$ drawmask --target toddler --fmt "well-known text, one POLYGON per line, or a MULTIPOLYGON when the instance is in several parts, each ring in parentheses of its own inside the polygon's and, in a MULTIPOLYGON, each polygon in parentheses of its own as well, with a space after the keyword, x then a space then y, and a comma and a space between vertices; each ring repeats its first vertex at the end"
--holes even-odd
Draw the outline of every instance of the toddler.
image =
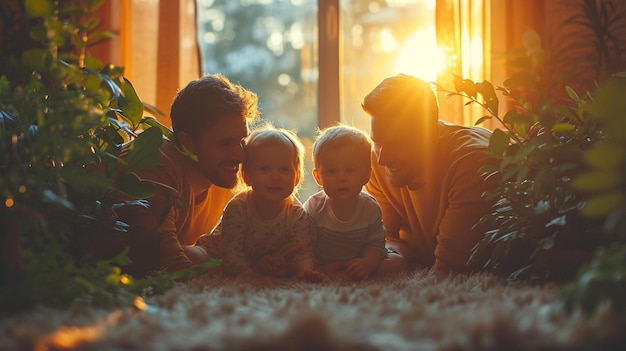
POLYGON ((363 186, 368 182, 371 171, 371 139, 362 131, 351 126, 337 125, 326 129, 320 132, 313 146, 314 175, 315 180, 322 190, 313 195, 304 203, 304 207, 315 223, 313 239, 315 256, 322 272, 330 273, 344 270, 354 280, 366 279, 374 273, 385 254, 385 229, 382 222, 382 213, 377 201, 370 195, 363 191, 363 186))
POLYGON ((227 274, 259 274, 277 277, 290 277, 318 282, 321 278, 321 273, 314 271, 313 253, 309 244, 310 219, 294 194, 303 177, 303 162, 304 148, 296 135, 292 132, 267 125, 263 128, 253 131, 245 140, 244 149, 245 155, 241 175, 249 189, 239 193, 228 203, 217 231, 221 234, 222 248, 222 267, 227 274))

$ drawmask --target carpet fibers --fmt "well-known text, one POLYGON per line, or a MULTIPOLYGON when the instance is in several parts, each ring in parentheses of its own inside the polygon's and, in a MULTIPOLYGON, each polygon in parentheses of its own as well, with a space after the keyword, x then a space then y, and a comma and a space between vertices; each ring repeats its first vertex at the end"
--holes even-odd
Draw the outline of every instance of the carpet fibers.
POLYGON ((163 295, 146 299, 147 307, 142 311, 131 309, 99 309, 77 306, 66 309, 39 308, 24 314, 0 317, 0 350, 219 350, 505 350, 609 350, 625 344, 622 328, 609 310, 601 311, 592 317, 577 313, 568 316, 555 306, 557 288, 551 285, 541 286, 507 285, 502 280, 487 274, 438 277, 428 270, 420 270, 410 274, 363 282, 350 282, 336 277, 319 284, 264 278, 252 279, 230 278, 213 273, 198 277, 187 283, 178 285, 163 295))

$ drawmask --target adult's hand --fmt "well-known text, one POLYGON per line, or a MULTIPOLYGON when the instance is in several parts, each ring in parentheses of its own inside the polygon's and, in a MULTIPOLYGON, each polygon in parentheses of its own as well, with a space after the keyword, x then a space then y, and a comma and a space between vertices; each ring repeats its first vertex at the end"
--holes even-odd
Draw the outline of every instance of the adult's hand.
POLYGON ((182 247, 185 253, 191 262, 195 265, 201 264, 210 260, 210 256, 204 248, 197 246, 193 246, 183 245, 182 247))
POLYGON ((374 273, 374 275, 380 277, 401 272, 407 271, 409 267, 409 261, 406 256, 410 254, 409 248, 401 242, 397 241, 387 241, 386 243, 387 253, 374 273))
POLYGON ((378 267, 374 273, 374 275, 378 277, 382 277, 401 272, 407 271, 408 267, 408 264, 405 258, 398 253, 392 252, 387 253, 386 257, 380 262, 378 267))

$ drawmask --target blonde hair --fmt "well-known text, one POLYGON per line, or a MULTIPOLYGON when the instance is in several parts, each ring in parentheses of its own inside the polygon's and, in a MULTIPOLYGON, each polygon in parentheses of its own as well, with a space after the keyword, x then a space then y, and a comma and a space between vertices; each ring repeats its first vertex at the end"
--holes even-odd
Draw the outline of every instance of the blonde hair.
POLYGON ((371 164, 371 156, 372 142, 369 136, 363 131, 355 127, 341 124, 338 124, 319 131, 317 136, 313 145, 313 162, 317 168, 319 160, 325 154, 339 147, 350 146, 356 149, 356 157, 362 160, 369 165, 371 164))
MULTIPOLYGON (((274 127, 271 123, 267 122, 252 131, 245 140, 244 145, 244 151, 246 155, 248 155, 250 148, 265 145, 271 142, 277 142, 292 146, 295 154, 294 163, 298 177, 298 182, 294 187, 294 195, 298 191, 305 174, 304 167, 304 161, 305 147, 295 132, 287 129, 274 127)), ((248 165, 247 156, 242 165, 242 171, 244 171, 248 165)), ((245 182, 241 182, 240 183, 245 184, 245 182)))

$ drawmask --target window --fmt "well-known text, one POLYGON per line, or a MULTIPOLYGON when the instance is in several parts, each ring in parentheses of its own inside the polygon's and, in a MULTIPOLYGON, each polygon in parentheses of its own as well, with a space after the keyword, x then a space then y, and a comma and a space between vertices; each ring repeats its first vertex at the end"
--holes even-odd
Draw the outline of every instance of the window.
MULTIPOLYGON (((445 65, 445 59, 432 60, 433 56, 442 55, 437 50, 434 22, 435 14, 435 0, 341 1, 318 0, 197 0, 198 42, 200 47, 202 73, 222 73, 258 94, 262 120, 269 120, 276 126, 296 130, 309 151, 317 129, 338 121, 369 131, 369 117, 361 110, 360 103, 363 97, 385 77, 399 73, 413 74, 429 81, 436 81, 438 69, 445 65)), ((306 160, 307 175, 298 196, 304 200, 318 189, 311 175, 312 163, 310 153, 306 160)))

